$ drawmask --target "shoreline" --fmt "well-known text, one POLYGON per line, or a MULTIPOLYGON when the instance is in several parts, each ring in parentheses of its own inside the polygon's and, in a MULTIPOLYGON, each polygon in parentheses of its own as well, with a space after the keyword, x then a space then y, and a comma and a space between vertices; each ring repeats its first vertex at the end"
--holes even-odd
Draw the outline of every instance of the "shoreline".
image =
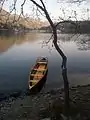
MULTIPOLYGON (((61 117, 62 113, 63 113, 64 99, 64 90, 59 88, 57 89, 53 89, 47 92, 41 92, 36 95, 38 96, 25 96, 27 95, 21 96, 16 98, 12 97, 5 101, 2 101, 0 104, 0 119, 7 120, 17 120, 15 119, 22 120, 26 120, 26 118, 32 120, 44 120, 45 118, 49 118, 46 120, 50 120, 53 115, 54 119, 56 116, 61 117)), ((79 85, 75 87, 71 87, 70 90, 70 99, 74 101, 72 102, 74 103, 70 102, 72 109, 72 117, 77 117, 77 120, 81 119, 84 120, 90 119, 90 83, 89 85, 85 85, 81 86, 79 85)))

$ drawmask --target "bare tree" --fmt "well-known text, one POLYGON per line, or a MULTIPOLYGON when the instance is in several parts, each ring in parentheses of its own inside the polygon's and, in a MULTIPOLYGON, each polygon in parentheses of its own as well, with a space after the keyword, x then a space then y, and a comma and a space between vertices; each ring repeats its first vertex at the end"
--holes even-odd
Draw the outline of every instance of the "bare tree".
POLYGON ((43 1, 44 0, 40 0, 41 4, 41 5, 34 0, 30 0, 32 3, 33 1, 33 5, 34 3, 39 9, 43 11, 47 19, 50 24, 52 30, 53 36, 53 40, 52 38, 53 42, 53 43, 57 51, 60 55, 62 58, 62 67, 61 65, 62 70, 62 74, 64 82, 64 86, 65 96, 65 107, 66 113, 68 113, 69 105, 69 85, 67 75, 67 67, 66 66, 67 62, 67 58, 64 53, 59 47, 57 41, 57 26, 58 26, 60 22, 55 25, 50 17, 50 16, 43 1))

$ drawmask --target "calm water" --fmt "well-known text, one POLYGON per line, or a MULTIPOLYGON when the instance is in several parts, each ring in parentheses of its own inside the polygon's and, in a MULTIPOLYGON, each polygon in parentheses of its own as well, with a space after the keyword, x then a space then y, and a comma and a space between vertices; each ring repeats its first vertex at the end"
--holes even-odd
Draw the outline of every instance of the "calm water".
MULTIPOLYGON (((39 56, 47 56, 49 61, 49 65, 48 63, 49 68, 48 77, 46 83, 46 88, 44 89, 51 88, 49 89, 54 88, 62 86, 63 84, 61 73, 61 58, 58 54, 54 47, 52 47, 52 43, 50 42, 48 46, 42 45, 43 41, 48 40, 51 35, 50 34, 36 33, 26 33, 28 34, 16 35, 0 35, 0 92, 11 92, 19 90, 23 90, 27 88, 28 86, 28 75, 30 70, 35 63, 36 58, 39 56)), ((73 36, 72 34, 64 34, 58 36, 59 41, 58 41, 61 48, 67 56, 68 58, 68 77, 70 84, 71 85, 86 84, 90 83, 90 39, 90 35, 88 34, 87 36, 86 34, 82 35, 77 35, 73 36)))

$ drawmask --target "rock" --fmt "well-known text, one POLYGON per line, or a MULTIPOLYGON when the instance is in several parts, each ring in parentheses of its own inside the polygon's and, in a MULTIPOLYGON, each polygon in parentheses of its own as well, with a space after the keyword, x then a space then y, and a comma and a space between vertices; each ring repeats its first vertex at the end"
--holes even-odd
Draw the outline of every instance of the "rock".
POLYGON ((50 94, 46 94, 44 97, 45 99, 49 97, 51 97, 51 95, 50 94))
POLYGON ((64 92, 64 89, 62 87, 61 92, 64 92))
POLYGON ((49 109, 44 108, 40 109, 40 110, 39 114, 40 118, 46 118, 47 116, 47 119, 50 115, 50 113, 49 109))
POLYGON ((20 106, 23 106, 23 104, 20 104, 20 106))
POLYGON ((82 86, 78 85, 77 84, 77 88, 80 88, 82 86))
POLYGON ((51 90, 50 93, 52 95, 56 95, 56 91, 55 90, 51 90))
POLYGON ((64 99, 61 95, 60 99, 63 101, 64 101, 64 99))
POLYGON ((69 89, 71 90, 69 91, 73 90, 71 91, 76 91, 78 89, 74 87, 73 87, 69 89))
POLYGON ((59 114, 63 112, 63 105, 61 99, 56 99, 58 100, 53 101, 51 105, 51 109, 54 114, 59 114))
POLYGON ((45 119, 40 119, 43 120, 51 120, 51 118, 43 118, 45 119))
POLYGON ((26 118, 27 116, 27 112, 24 112, 22 116, 26 118))
POLYGON ((3 117, 0 117, 0 120, 3 120, 3 117))
POLYGON ((78 94, 79 92, 76 88, 76 92, 74 93, 78 94))
POLYGON ((0 94, 0 102, 7 99, 8 97, 2 94, 0 94))
POLYGON ((15 92, 10 95, 10 97, 14 97, 15 98, 20 97, 21 93, 21 91, 17 92, 15 92))

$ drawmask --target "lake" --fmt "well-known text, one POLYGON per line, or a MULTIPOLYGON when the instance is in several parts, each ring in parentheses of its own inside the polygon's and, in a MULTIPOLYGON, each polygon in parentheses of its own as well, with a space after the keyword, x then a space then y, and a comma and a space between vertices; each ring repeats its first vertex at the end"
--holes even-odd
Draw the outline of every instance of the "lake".
MULTIPOLYGON (((24 89, 28 88, 28 80, 29 72, 33 65, 34 65, 37 58, 37 57, 42 56, 47 56, 48 58, 48 66, 49 68, 48 75, 45 87, 45 90, 55 88, 61 87, 63 86, 63 82, 61 72, 61 60, 62 60, 58 53, 53 46, 51 40, 50 43, 47 45, 45 45, 45 41, 46 41, 50 38, 51 34, 45 33, 32 33, 21 34, 17 35, 19 34, 9 35, 11 34, 0 35, 0 93, 5 92, 3 93, 8 93, 20 90, 26 90, 24 89)), ((68 77, 70 85, 70 86, 75 85, 73 86, 77 85, 90 84, 90 38, 90 34, 73 35, 71 34, 62 34, 58 35, 58 43, 60 47, 64 52, 66 55, 68 59, 67 68, 68 66, 68 77)))

